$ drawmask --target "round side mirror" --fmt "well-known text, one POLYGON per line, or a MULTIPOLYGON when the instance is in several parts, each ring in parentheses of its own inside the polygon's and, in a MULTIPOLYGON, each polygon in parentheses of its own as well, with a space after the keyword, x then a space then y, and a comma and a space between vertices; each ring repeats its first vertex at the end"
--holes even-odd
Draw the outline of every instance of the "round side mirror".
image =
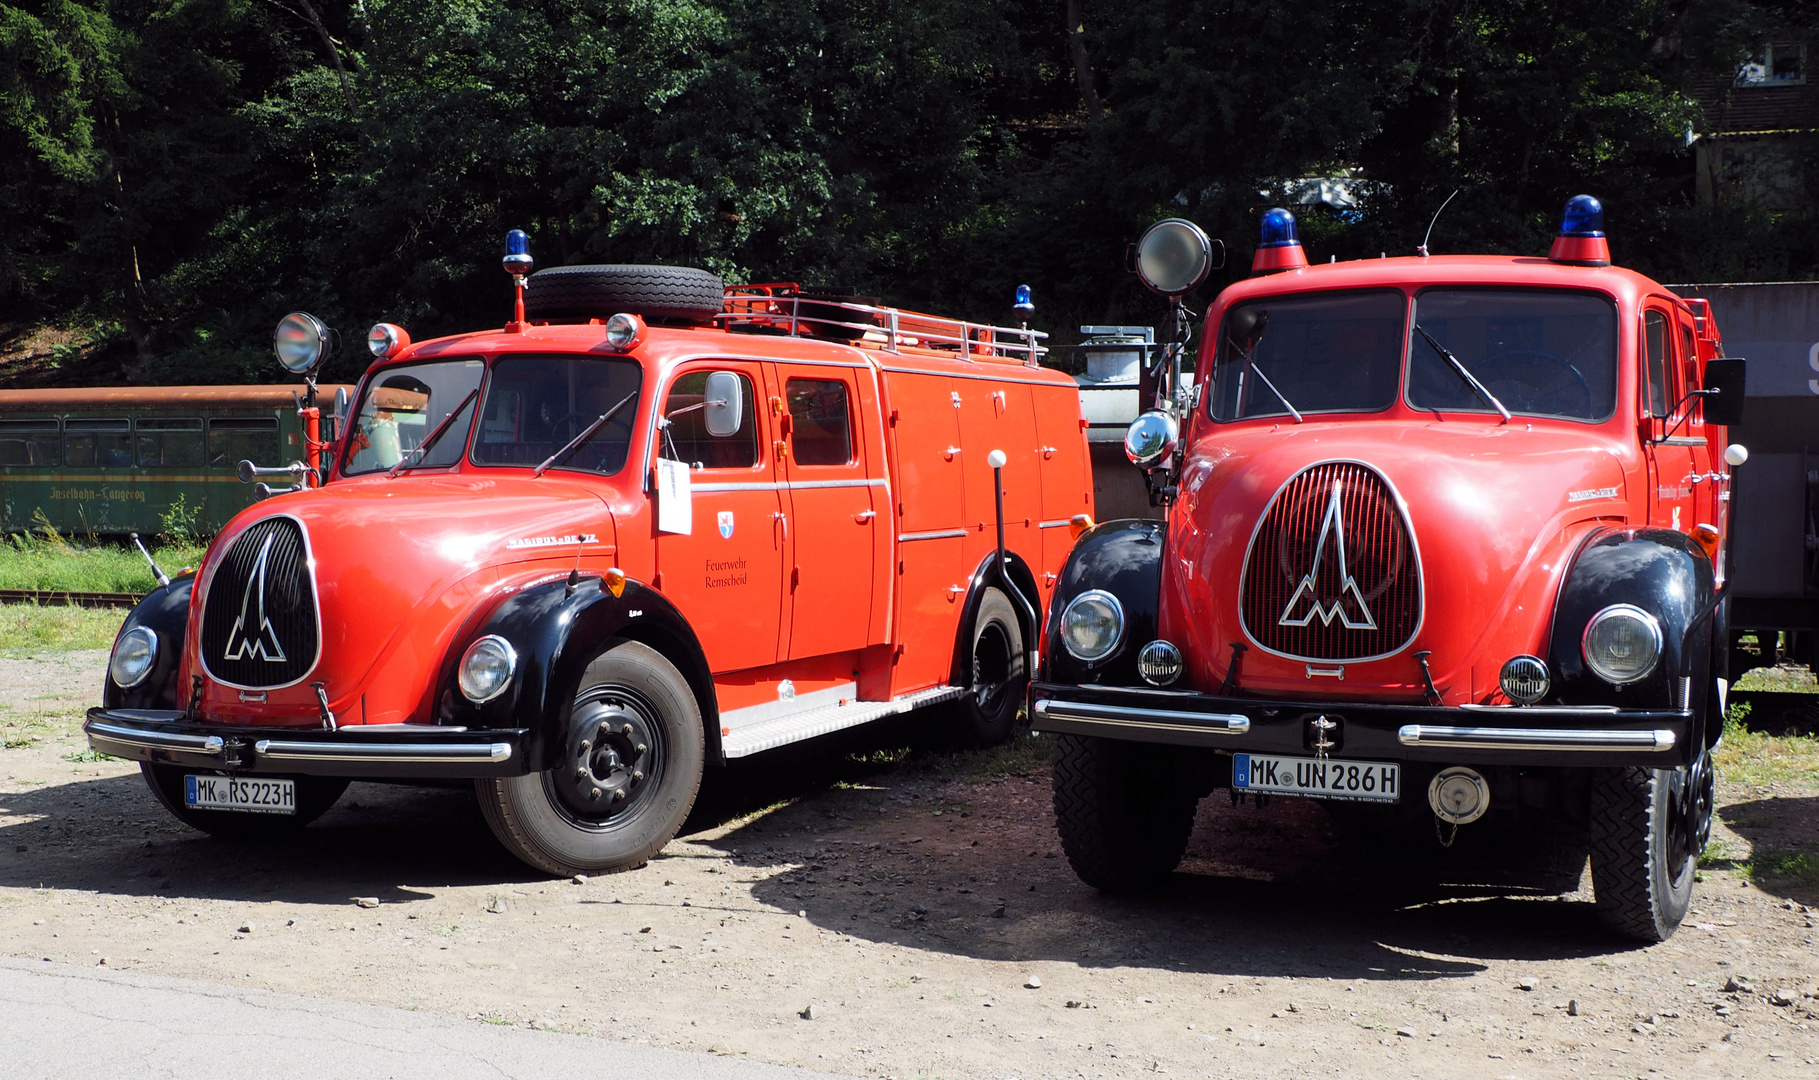
POLYGON ((1146 231, 1137 246, 1136 266, 1139 276, 1150 289, 1167 296, 1177 296, 1187 293, 1202 283, 1214 266, 1213 243, 1201 228, 1186 219, 1172 218, 1158 222, 1146 231))
POLYGON ((295 312, 284 317, 278 325, 274 338, 274 351, 281 366, 293 374, 306 375, 320 365, 332 347, 333 331, 313 315, 295 312))
POLYGON ((1140 415, 1128 428, 1124 446, 1128 459, 1137 466, 1147 468, 1158 464, 1174 453, 1179 441, 1179 423, 1173 415, 1159 411, 1149 411, 1140 415))

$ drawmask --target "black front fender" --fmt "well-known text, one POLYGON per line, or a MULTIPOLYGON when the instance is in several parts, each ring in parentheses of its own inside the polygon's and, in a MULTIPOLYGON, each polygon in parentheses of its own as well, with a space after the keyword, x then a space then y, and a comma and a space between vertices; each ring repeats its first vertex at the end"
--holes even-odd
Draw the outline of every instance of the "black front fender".
POLYGON ((527 728, 531 732, 524 754, 537 770, 553 767, 564 743, 568 711, 583 671, 606 642, 615 639, 638 640, 660 651, 675 665, 694 690, 701 709, 710 760, 719 760, 719 726, 711 675, 699 642, 683 616, 664 596, 640 582, 628 581, 617 597, 597 577, 583 578, 572 592, 562 579, 515 591, 462 630, 444 663, 439 723, 481 728, 527 728), (471 642, 487 634, 505 638, 518 654, 518 669, 508 690, 492 701, 477 705, 464 698, 455 681, 456 667, 471 642))
POLYGON ((187 702, 177 684, 194 580, 194 572, 179 575, 149 594, 128 614, 121 627, 120 633, 137 626, 145 626, 158 635, 158 651, 152 672, 134 688, 124 689, 114 684, 111 678, 104 678, 102 701, 105 708, 150 709, 181 709, 187 702))
POLYGON ((1082 536, 1071 551, 1057 581, 1044 629, 1040 681, 1085 685, 1144 686, 1136 667, 1137 652, 1156 637, 1162 560, 1166 535, 1163 521, 1130 519, 1102 523, 1082 536), (1096 588, 1116 596, 1124 612, 1124 632, 1113 654, 1091 665, 1067 653, 1060 636, 1061 618, 1069 603, 1082 593, 1096 588))

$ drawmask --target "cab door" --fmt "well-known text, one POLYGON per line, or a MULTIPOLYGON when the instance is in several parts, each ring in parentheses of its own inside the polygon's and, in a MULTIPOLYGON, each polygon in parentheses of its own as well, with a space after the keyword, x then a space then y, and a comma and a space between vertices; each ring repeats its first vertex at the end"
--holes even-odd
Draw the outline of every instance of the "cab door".
POLYGON ((768 366, 780 404, 775 410, 782 436, 778 465, 786 493, 784 511, 788 525, 786 581, 788 634, 783 655, 796 659, 857 650, 870 644, 876 561, 889 555, 880 533, 889 523, 881 464, 860 424, 858 377, 867 373, 856 367, 780 364, 768 366))
POLYGON ((657 435, 653 456, 687 463, 690 477, 691 530, 688 534, 656 533, 656 586, 674 603, 696 630, 712 672, 719 673, 769 665, 779 660, 784 586, 784 527, 778 475, 767 445, 765 418, 756 406, 764 375, 760 363, 710 360, 680 366, 659 400, 668 425, 657 435), (703 404, 708 374, 725 370, 738 375, 743 401, 741 426, 732 436, 714 437, 707 432, 703 404))
MULTIPOLYGON (((1723 452, 1709 441, 1716 433, 1716 425, 1708 430, 1699 398, 1688 401, 1683 411, 1689 414, 1683 433, 1693 441, 1688 447, 1692 460, 1691 471, 1697 478, 1693 485, 1693 524, 1710 524, 1722 533, 1725 528, 1724 511, 1726 507, 1718 498, 1720 486, 1716 478, 1718 458, 1723 452)), ((1695 330, 1690 312, 1678 311, 1679 366, 1686 391, 1703 387, 1703 376, 1698 355, 1695 330)))
POLYGON ((1693 487, 1694 481, 1692 445, 1703 442, 1703 436, 1690 435, 1684 422, 1684 394, 1674 314, 1663 302, 1651 300, 1643 314, 1645 420, 1642 426, 1649 445, 1646 450, 1650 465, 1649 524, 1688 532, 1694 525, 1693 487))

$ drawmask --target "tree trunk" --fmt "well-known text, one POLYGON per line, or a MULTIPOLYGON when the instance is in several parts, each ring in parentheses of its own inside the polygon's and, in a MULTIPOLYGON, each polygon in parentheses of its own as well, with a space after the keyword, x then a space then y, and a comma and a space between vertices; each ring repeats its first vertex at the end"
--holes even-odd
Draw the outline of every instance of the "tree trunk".
POLYGON ((1089 119, 1095 119, 1103 115, 1104 109, 1094 84, 1094 75, 1091 67, 1084 40, 1083 9, 1085 0, 1066 0, 1066 26, 1069 50, 1081 103, 1089 119))

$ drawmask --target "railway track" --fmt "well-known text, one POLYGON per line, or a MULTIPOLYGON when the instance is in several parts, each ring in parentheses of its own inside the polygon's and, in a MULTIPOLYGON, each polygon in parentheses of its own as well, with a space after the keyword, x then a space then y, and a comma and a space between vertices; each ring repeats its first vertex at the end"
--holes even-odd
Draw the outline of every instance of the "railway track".
POLYGON ((93 608, 131 608, 144 598, 144 593, 89 592, 60 590, 0 590, 0 603, 26 603, 44 606, 53 605, 63 605, 93 608))

